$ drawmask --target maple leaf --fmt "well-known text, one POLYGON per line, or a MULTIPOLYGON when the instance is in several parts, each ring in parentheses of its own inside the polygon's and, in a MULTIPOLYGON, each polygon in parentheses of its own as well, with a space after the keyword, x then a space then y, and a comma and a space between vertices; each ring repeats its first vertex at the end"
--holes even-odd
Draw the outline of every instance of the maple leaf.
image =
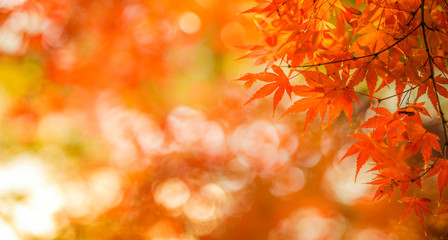
POLYGON ((362 47, 363 48, 370 48, 373 52, 377 52, 384 49, 386 47, 392 43, 393 43, 393 37, 390 35, 394 33, 391 29, 380 29, 372 24, 366 24, 363 28, 358 31, 358 34, 362 35, 356 41, 357 45, 362 47))
POLYGON ((430 115, 424 106, 424 102, 420 102, 422 103, 409 103, 405 109, 401 108, 398 113, 400 114, 404 114, 408 116, 413 116, 418 113, 421 113, 429 117, 431 117, 430 115), (401 110, 401 113, 400 112, 401 110))
POLYGON ((326 125, 329 125, 343 110, 350 122, 353 111, 353 102, 360 103, 354 91, 353 87, 342 85, 346 82, 341 80, 339 73, 330 68, 327 68, 327 72, 333 77, 331 78, 322 72, 310 71, 303 71, 301 72, 308 84, 309 85, 299 85, 293 86, 292 90, 295 95, 305 97, 296 101, 281 117, 293 113, 297 113, 307 111, 304 126, 305 131, 307 127, 320 113, 322 124, 329 108, 328 117, 326 125))
POLYGON ((408 129, 407 134, 409 139, 409 143, 406 147, 406 150, 416 153, 420 151, 425 161, 425 170, 433 149, 439 152, 441 151, 440 145, 438 141, 439 137, 438 136, 427 131, 422 125, 418 123, 408 122, 407 124, 409 128, 408 129))
POLYGON ((358 174, 363 165, 366 163, 370 156, 369 152, 367 149, 372 145, 370 139, 369 139, 365 137, 368 137, 363 134, 359 134, 355 135, 350 135, 353 137, 361 140, 350 147, 345 154, 341 159, 339 162, 340 162, 347 157, 355 154, 358 153, 356 168, 355 180, 356 182, 357 176, 358 174))
POLYGON ((405 150, 405 145, 395 146, 392 141, 389 139, 388 143, 383 148, 379 149, 374 149, 377 151, 381 151, 377 155, 380 157, 372 158, 376 161, 376 165, 368 171, 382 171, 382 174, 386 174, 394 177, 398 180, 404 180, 409 174, 413 174, 411 170, 406 162, 406 160, 413 154, 405 150))
MULTIPOLYGON (((446 58, 448 37, 447 30, 448 24, 446 13, 448 6, 445 1, 366 1, 358 0, 351 2, 337 0, 331 1, 266 1, 260 0, 258 8, 251 11, 262 16, 256 21, 264 39, 261 49, 270 51, 267 59, 262 59, 267 63, 267 67, 279 59, 289 65, 292 73, 303 76, 306 83, 292 86, 292 94, 299 97, 282 115, 305 112, 304 130, 320 115, 321 123, 324 128, 340 115, 342 110, 351 122, 355 102, 359 103, 358 96, 367 96, 372 107, 375 100, 379 105, 371 108, 375 114, 357 128, 354 135, 349 135, 359 141, 350 146, 341 161, 349 156, 357 155, 355 181, 361 168, 371 159, 373 165, 369 171, 377 171, 377 176, 370 184, 379 186, 373 200, 381 199, 386 194, 390 196, 395 188, 400 187, 402 200, 407 203, 403 218, 414 210, 424 228, 423 212, 429 213, 429 200, 422 198, 412 198, 404 196, 413 183, 422 189, 421 181, 425 176, 437 176, 440 201, 448 184, 448 168, 445 160, 431 158, 432 152, 441 152, 441 144, 438 136, 430 132, 423 127, 422 115, 432 117, 427 110, 425 101, 417 101, 421 96, 428 96, 429 101, 435 108, 445 132, 447 128, 441 104, 448 96, 448 71, 446 58), (397 103, 395 110, 384 108, 383 100, 396 99, 397 103), (365 134, 356 134, 360 129, 372 131, 365 134), (354 90, 366 86, 366 93, 354 90), (433 166, 428 170, 427 165, 432 162, 433 166), (421 157, 424 161, 424 169, 421 163, 421 157), (394 93, 389 93, 392 87, 394 93)), ((278 90, 272 86, 258 95, 278 90)), ((274 97, 274 103, 285 94, 282 90, 278 97, 274 97)))
POLYGON ((378 108, 371 108, 371 110, 375 112, 375 116, 374 116, 370 118, 357 128, 357 130, 361 129, 362 128, 378 128, 391 123, 392 122, 397 120, 392 113, 390 113, 386 108, 380 107, 376 107, 378 108))
POLYGON ((339 70, 337 70, 336 66, 332 66, 326 65, 327 74, 335 81, 330 82, 327 86, 327 96, 330 100, 329 118, 327 122, 327 125, 340 114, 341 111, 343 110, 348 119, 350 124, 352 124, 353 103, 355 102, 361 104, 355 92, 353 87, 347 85, 347 79, 343 80, 339 74, 339 70))
MULTIPOLYGON (((410 157, 410 153, 406 151, 404 145, 397 147, 390 141, 386 144, 382 140, 374 139, 370 134, 366 135, 362 134, 356 134, 350 136, 361 141, 359 141, 350 147, 340 161, 341 161, 347 157, 358 153, 355 180, 356 181, 357 176, 361 168, 366 162, 371 157, 375 164, 369 171, 379 171, 383 177, 392 178, 400 182, 408 180, 415 176, 416 172, 409 168, 409 167, 406 163, 406 159, 410 157)), ((402 191, 406 191, 406 186, 401 186, 403 187, 402 191)), ((415 183, 419 185, 420 181, 415 183)))
MULTIPOLYGON (((300 99, 294 102, 292 106, 288 108, 285 112, 281 117, 282 117, 288 114, 297 113, 307 111, 303 130, 305 131, 309 123, 311 123, 317 116, 320 112, 323 122, 323 117, 326 113, 329 100, 324 97, 323 89, 320 91, 313 91, 314 89, 307 92, 309 97, 300 99)), ((309 87, 305 86, 293 86, 293 92, 297 92, 299 88, 305 89, 309 87)))
POLYGON ((273 102, 273 113, 275 114, 276 107, 283 97, 285 91, 291 99, 292 87, 288 78, 280 67, 274 65, 270 67, 275 73, 264 72, 256 74, 247 74, 240 78, 235 80, 246 81, 244 86, 250 88, 256 80, 258 80, 269 83, 260 88, 247 102, 242 105, 244 106, 253 101, 257 99, 265 97, 271 94, 275 91, 273 102))
POLYGON ((439 193, 439 204, 443 196, 442 195, 444 190, 448 184, 448 163, 446 159, 442 159, 441 158, 437 159, 435 164, 432 166, 427 175, 427 178, 438 174, 437 178, 437 182, 439 193))
POLYGON ((376 67, 374 63, 375 61, 371 63, 370 63, 367 69, 366 76, 366 80, 370 98, 371 105, 372 104, 373 94, 375 93, 375 89, 377 84, 378 79, 378 75, 376 72, 376 67))
POLYGON ((379 185, 380 185, 375 193, 373 198, 372 200, 374 201, 379 200, 386 194, 387 194, 389 198, 389 200, 394 190, 398 185, 397 181, 394 180, 394 178, 388 176, 380 175, 382 174, 377 174, 377 175, 373 181, 366 184, 379 185))
POLYGON ((279 9, 279 6, 283 5, 285 1, 283 0, 274 0, 270 2, 268 1, 266 1, 262 0, 264 1, 259 1, 258 5, 252 8, 242 12, 243 13, 267 13, 267 16, 271 15, 279 9))
MULTIPOLYGON (((349 135, 356 139, 360 140, 351 146, 344 155, 339 162, 340 162, 349 156, 359 153, 357 159, 357 165, 356 170, 355 181, 360 170, 370 157, 376 162, 390 162, 390 158, 386 150, 387 146, 381 141, 373 139, 370 135, 359 134, 349 135)), ((372 170, 377 170, 376 168, 372 170)))
POLYGON ((396 145, 400 141, 405 141, 408 139, 404 139, 402 135, 406 130, 407 132, 407 127, 406 123, 397 118, 395 114, 390 113, 386 108, 379 107, 370 109, 375 112, 375 116, 370 118, 360 126, 358 127, 356 131, 362 128, 374 128, 372 135, 374 139, 382 139, 387 136, 388 139, 392 140, 393 144, 396 145))
POLYGON ((345 10, 354 15, 360 15, 363 13, 358 10, 351 7, 345 7, 344 5, 345 10))
MULTIPOLYGON (((448 212, 448 204, 446 205, 444 206, 446 207, 444 207, 435 214, 438 215, 447 214, 448 212)), ((446 202, 448 202, 448 200, 445 199, 446 202)))
POLYGON ((422 96, 426 93, 430 100, 430 101, 439 114, 440 109, 438 108, 437 99, 437 94, 438 94, 446 98, 448 98, 448 90, 442 85, 444 85, 448 84, 448 80, 445 78, 440 76, 436 76, 433 80, 424 81, 418 88, 416 99, 417 99, 422 96), (436 88, 437 92, 435 90, 436 88))
POLYGON ((258 59, 254 62, 254 65, 260 65, 266 63, 267 63, 268 67, 273 65, 274 63, 278 58, 278 56, 276 52, 277 51, 276 47, 271 47, 273 46, 267 45, 269 46, 268 50, 261 45, 257 45, 250 47, 250 48, 246 54, 238 58, 237 59, 237 60, 247 58, 254 58, 258 59))
POLYGON ((405 197, 401 200, 408 203, 405 208, 402 217, 401 217, 399 222, 401 223, 401 222, 404 218, 405 217, 411 213, 414 208, 414 213, 419 217, 419 221, 424 230, 425 234, 425 236, 427 232, 424 224, 423 211, 427 213, 432 215, 432 213, 429 208, 429 204, 431 200, 425 198, 409 197, 405 197))
POLYGON ((409 103, 406 108, 399 108, 397 112, 399 116, 404 116, 403 120, 407 122, 415 122, 421 124, 422 124, 422 120, 420 114, 426 115, 426 116, 430 117, 430 115, 424 106, 424 102, 420 102, 422 103, 409 103))
POLYGON ((253 73, 248 73, 237 79, 235 80, 238 81, 245 81, 244 86, 244 87, 248 89, 249 88, 258 80, 260 80, 266 82, 272 82, 274 77, 276 77, 275 74, 268 72, 261 72, 263 73, 251 74, 253 73))
POLYGON ((399 181, 401 189, 401 198, 403 198, 411 185, 412 184, 414 184, 421 189, 422 189, 421 180, 418 176, 418 172, 420 172, 423 170, 418 170, 412 175, 408 175, 402 176, 396 179, 399 179, 399 181))

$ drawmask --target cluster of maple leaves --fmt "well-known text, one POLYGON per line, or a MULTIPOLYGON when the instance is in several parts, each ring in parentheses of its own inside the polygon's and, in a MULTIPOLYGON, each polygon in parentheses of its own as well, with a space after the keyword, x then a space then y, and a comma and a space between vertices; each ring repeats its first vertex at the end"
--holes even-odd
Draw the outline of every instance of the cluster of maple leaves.
MULTIPOLYGON (((263 37, 261 43, 249 47, 245 58, 254 58, 257 65, 266 65, 265 72, 249 73, 239 78, 247 87, 262 86, 245 104, 273 94, 274 114, 285 93, 295 102, 281 115, 306 112, 304 130, 320 115, 322 124, 326 127, 344 112, 351 123, 354 109, 364 98, 370 101, 372 117, 359 125, 353 137, 356 141, 342 158, 357 155, 356 174, 370 160, 378 176, 370 183, 378 187, 373 199, 378 200, 397 191, 401 192, 401 201, 406 203, 402 219, 414 211, 424 227, 424 213, 448 214, 448 206, 444 205, 439 209, 434 208, 436 200, 414 190, 413 185, 422 189, 422 182, 429 177, 437 178, 439 204, 448 198, 443 194, 448 184, 447 141, 447 124, 442 103, 448 98, 447 57, 448 6, 446 0, 283 0, 259 0, 257 6, 247 11, 253 18, 263 37), (439 117, 435 125, 423 125, 423 119, 439 117), (397 99, 397 106, 391 108, 389 102, 397 99)), ((28 50, 41 56, 46 70, 46 77, 62 86, 66 84, 93 91, 111 88, 130 91, 135 95, 139 94, 134 90, 146 80, 164 82, 179 66, 175 67, 167 49, 197 41, 194 35, 187 38, 177 27, 177 15, 190 10, 191 3, 208 1, 114 1, 110 0, 92 1, 58 1, 30 0, 9 9, 2 9, 1 23, 6 22, 17 12, 30 17, 37 15, 44 20, 45 26, 39 34, 19 29, 24 39, 20 51, 28 50), (175 9, 174 13, 167 14, 167 9, 175 9)), ((201 18, 205 26, 210 15, 227 15, 221 9, 231 8, 221 3, 215 5, 215 11, 197 6, 193 9, 201 18)), ((53 104, 64 105, 64 93, 57 93, 53 104)), ((31 106, 25 111, 18 107, 20 113, 32 110, 31 106)), ((43 92, 49 97, 50 88, 43 92)))
MULTIPOLYGON (((431 214, 430 205, 432 200, 408 190, 412 184, 423 190, 422 181, 432 176, 437 176, 439 203, 446 199, 443 194, 448 183, 447 140, 447 125, 442 102, 448 99, 447 57, 448 49, 448 3, 443 0, 414 0, 410 1, 394 0, 343 1, 339 0, 271 0, 258 1, 258 5, 244 12, 251 15, 263 38, 259 44, 248 47, 248 52, 242 58, 255 58, 255 64, 266 66, 265 71, 258 73, 248 73, 239 78, 248 89, 256 83, 261 86, 247 102, 273 95, 273 106, 274 112, 285 94, 296 101, 282 114, 307 112, 303 130, 320 115, 323 127, 327 126, 344 111, 351 124, 354 104, 362 104, 358 97, 369 99, 373 116, 359 126, 352 137, 357 140, 342 158, 357 154, 356 175, 370 158, 373 166, 369 171, 376 171, 376 177, 370 184, 379 186, 372 200, 378 200, 400 188, 401 192, 401 201, 407 203, 402 218, 414 211, 425 229, 423 212, 431 214), (439 120, 432 126, 423 126, 422 116, 433 119, 437 113, 439 120), (397 99, 397 105, 392 107, 388 100, 397 99), (435 108, 434 114, 430 114, 426 108, 435 108)), ((438 215, 448 213, 448 205, 437 211, 438 215)))

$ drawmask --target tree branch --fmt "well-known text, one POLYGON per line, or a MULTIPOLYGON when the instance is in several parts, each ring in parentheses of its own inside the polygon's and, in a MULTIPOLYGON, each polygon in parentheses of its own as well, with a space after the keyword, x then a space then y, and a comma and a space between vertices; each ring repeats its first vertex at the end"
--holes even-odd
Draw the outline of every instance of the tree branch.
POLYGON ((448 145, 447 132, 446 124, 447 122, 444 116, 440 99, 437 89, 437 85, 435 80, 434 67, 433 59, 431 55, 426 34, 426 29, 427 27, 424 21, 424 10, 425 0, 422 0, 421 7, 422 12, 421 15, 421 21, 420 25, 422 28, 422 34, 423 40, 429 63, 430 71, 430 75, 429 77, 432 81, 437 101, 437 105, 439 109, 440 116, 441 118, 444 135, 444 139, 445 143, 444 146, 448 145))
MULTIPOLYGON (((446 157, 445 153, 448 146, 447 134, 447 130, 446 125, 447 122, 444 116, 440 99, 437 89, 437 85, 435 80, 434 67, 434 59, 431 54, 431 51, 429 47, 426 32, 426 28, 430 29, 426 25, 424 20, 424 16, 425 0, 422 0, 420 8, 421 8, 421 22, 418 26, 422 28, 422 36, 425 50, 427 54, 428 62, 429 62, 430 74, 429 79, 432 81, 437 101, 437 106, 439 110, 440 116, 442 122, 442 126, 444 134, 444 144, 442 148, 443 158, 447 158, 446 157)), ((439 158, 437 158, 430 167, 427 167, 423 173, 416 177, 412 179, 405 181, 399 181, 402 182, 413 182, 421 178, 427 174, 438 162, 439 158)))
POLYGON ((321 63, 296 66, 292 65, 282 66, 279 67, 298 68, 307 68, 320 66, 345 62, 350 61, 354 61, 365 58, 372 57, 376 57, 380 54, 390 49, 398 44, 415 32, 419 27, 420 29, 420 25, 419 25, 404 36, 400 38, 394 43, 386 48, 375 53, 370 54, 358 57, 355 57, 347 59, 338 60, 321 63))

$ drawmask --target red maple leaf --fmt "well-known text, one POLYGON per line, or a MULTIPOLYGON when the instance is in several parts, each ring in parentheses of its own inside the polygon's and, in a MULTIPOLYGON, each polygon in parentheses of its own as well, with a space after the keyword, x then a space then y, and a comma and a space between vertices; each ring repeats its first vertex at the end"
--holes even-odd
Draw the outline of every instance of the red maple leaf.
POLYGON ((381 199, 387 193, 390 200, 391 195, 396 187, 398 186, 398 182, 393 179, 392 177, 379 174, 377 174, 377 175, 373 181, 368 183, 369 184, 376 185, 380 185, 374 195, 373 200, 372 198, 373 201, 381 199))
POLYGON ((405 216, 409 215, 412 211, 412 209, 414 209, 414 213, 419 217, 419 221, 423 228, 426 236, 426 229, 424 225, 423 211, 427 213, 432 215, 432 213, 429 208, 429 203, 431 202, 430 200, 425 198, 409 197, 405 197, 401 200, 408 203, 405 208, 402 216, 400 220, 400 222, 403 220, 405 216))
POLYGON ((409 143, 406 147, 406 151, 407 150, 411 152, 416 153, 420 151, 425 161, 425 170, 433 149, 439 152, 441 151, 440 145, 438 141, 439 137, 438 136, 427 131, 422 125, 418 123, 408 122, 407 124, 409 128, 408 129, 407 134, 409 139, 409 143))
POLYGON ((429 81, 425 81, 424 83, 419 86, 417 93, 416 99, 417 99, 422 96, 426 93, 430 100, 433 106, 437 111, 438 115, 440 110, 438 107, 437 100, 437 94, 441 95, 446 98, 448 98, 448 90, 442 85, 444 85, 448 84, 448 80, 445 78, 440 76, 436 76, 433 80, 429 81), (436 88, 437 92, 435 90, 436 88))
MULTIPOLYGON (((436 215, 448 214, 446 213, 448 213, 448 203, 447 205, 437 212, 436 215)), ((446 202, 448 202, 448 200, 445 199, 446 202)))
POLYGON ((437 159, 435 165, 432 166, 428 173, 427 177, 429 177, 434 176, 438 174, 437 181, 439 193, 439 204, 443 196, 442 195, 444 190, 448 184, 448 161, 445 159, 438 158, 440 159, 437 159))
MULTIPOLYGON (((347 157, 358 153, 355 181, 361 168, 367 161, 370 157, 374 162, 374 166, 368 171, 379 171, 383 177, 400 181, 405 181, 414 178, 417 172, 409 167, 406 163, 406 159, 410 157, 410 152, 406 151, 404 145, 397 147, 392 141, 388 141, 387 144, 381 139, 375 139, 370 136, 370 134, 365 135, 363 134, 356 134, 350 136, 359 140, 360 140, 349 148, 346 153, 340 161, 341 161, 347 157)), ((408 186, 402 186, 402 191, 406 191, 408 186)), ((419 181, 415 184, 419 185, 419 181)))
POLYGON ((424 102, 420 102, 422 103, 411 103, 407 104, 407 107, 403 108, 399 108, 397 112, 399 117, 404 115, 403 121, 410 122, 414 122, 422 124, 422 120, 420 114, 427 115, 425 116, 431 117, 430 115, 424 106, 424 102))
POLYGON ((373 152, 376 152, 374 147, 378 145, 372 141, 374 140, 369 136, 362 134, 355 134, 350 136, 354 138, 360 140, 360 141, 352 145, 347 151, 340 161, 341 161, 347 157, 353 155, 357 153, 359 153, 357 159, 357 164, 355 177, 355 181, 356 181, 358 173, 362 167, 367 161, 371 156, 373 152))
POLYGON ((387 138, 392 140, 392 142, 396 144, 399 141, 404 141, 407 139, 403 139, 401 135, 408 129, 404 122, 397 118, 395 114, 390 113, 386 108, 378 107, 376 108, 372 108, 373 111, 376 112, 376 115, 370 118, 360 126, 359 126, 357 130, 364 128, 374 128, 372 135, 374 139, 383 139, 387 134, 387 138))

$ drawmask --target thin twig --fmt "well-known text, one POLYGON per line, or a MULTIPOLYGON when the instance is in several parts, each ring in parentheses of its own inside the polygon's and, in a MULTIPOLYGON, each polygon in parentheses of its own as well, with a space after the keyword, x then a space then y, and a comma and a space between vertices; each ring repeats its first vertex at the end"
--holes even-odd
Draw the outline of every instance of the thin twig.
POLYGON ((435 80, 434 67, 433 59, 431 55, 430 50, 427 39, 426 32, 426 27, 427 27, 424 21, 424 6, 425 0, 422 0, 422 4, 421 9, 422 9, 421 20, 422 34, 429 63, 430 71, 430 75, 429 77, 432 81, 437 101, 437 106, 438 106, 441 119, 444 133, 444 138, 445 142, 444 146, 448 144, 447 134, 447 130, 445 125, 447 121, 446 121, 442 107, 439 95, 437 89, 437 85, 435 80))
MULTIPOLYGON (((425 0, 422 0, 420 8, 421 8, 421 22, 419 26, 422 28, 422 34, 425 50, 427 54, 428 62, 429 62, 430 74, 429 79, 432 80, 433 85, 437 101, 437 107, 438 107, 442 123, 442 126, 444 134, 444 139, 445 143, 442 148, 442 152, 444 153, 444 159, 446 159, 446 155, 445 152, 448 146, 447 133, 446 122, 442 108, 442 107, 437 89, 437 85, 434 76, 434 67, 433 58, 431 54, 427 39, 426 30, 427 27, 424 20, 424 14, 425 0)), ((426 168, 424 172, 416 177, 406 181, 399 181, 402 182, 413 182, 421 178, 427 174, 437 163, 440 158, 436 158, 432 165, 426 168)))
POLYGON ((358 57, 355 57, 348 59, 337 60, 328 62, 314 64, 310 64, 297 66, 292 65, 282 66, 279 67, 298 68, 306 68, 315 67, 332 64, 340 63, 350 61, 354 61, 365 58, 372 57, 376 57, 380 54, 390 49, 401 42, 408 37, 413 33, 419 28, 420 28, 420 25, 419 25, 404 36, 400 38, 394 43, 386 48, 375 53, 370 54, 358 57))

